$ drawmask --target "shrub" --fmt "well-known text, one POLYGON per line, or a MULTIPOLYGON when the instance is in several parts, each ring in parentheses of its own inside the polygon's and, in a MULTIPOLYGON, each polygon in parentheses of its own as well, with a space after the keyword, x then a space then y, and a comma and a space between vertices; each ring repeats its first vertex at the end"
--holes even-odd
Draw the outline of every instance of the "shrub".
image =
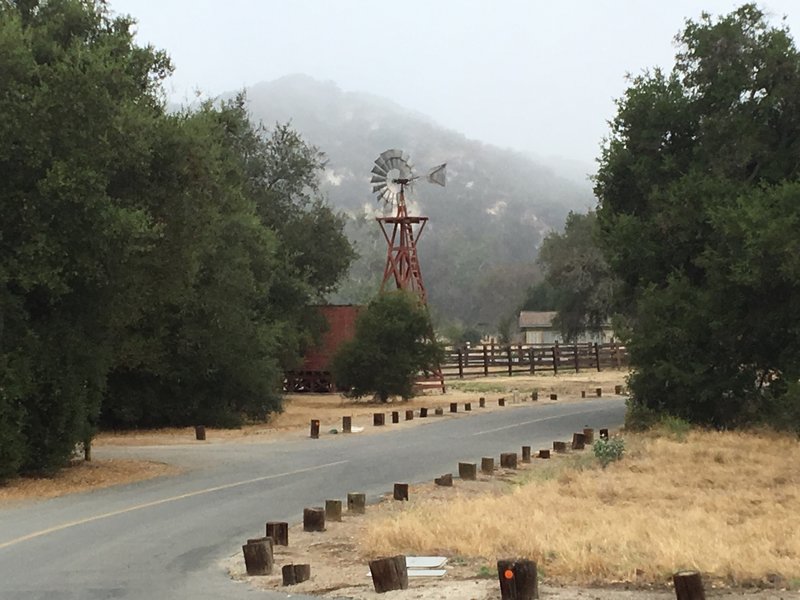
POLYGON ((593 451, 595 456, 604 468, 610 463, 621 459, 624 453, 625 444, 623 438, 611 438, 609 439, 598 439, 593 446, 593 451))

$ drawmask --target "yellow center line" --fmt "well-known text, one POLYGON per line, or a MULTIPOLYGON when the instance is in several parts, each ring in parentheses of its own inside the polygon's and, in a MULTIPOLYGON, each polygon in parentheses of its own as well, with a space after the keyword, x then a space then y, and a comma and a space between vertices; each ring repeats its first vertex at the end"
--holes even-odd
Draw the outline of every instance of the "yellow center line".
POLYGON ((277 474, 254 478, 247 480, 213 487, 195 491, 136 505, 121 509, 69 522, 25 535, 0 544, 1 549, 26 541, 70 528, 93 522, 152 507, 201 495, 238 487, 287 476, 299 474, 348 463, 348 459, 325 464, 277 474))

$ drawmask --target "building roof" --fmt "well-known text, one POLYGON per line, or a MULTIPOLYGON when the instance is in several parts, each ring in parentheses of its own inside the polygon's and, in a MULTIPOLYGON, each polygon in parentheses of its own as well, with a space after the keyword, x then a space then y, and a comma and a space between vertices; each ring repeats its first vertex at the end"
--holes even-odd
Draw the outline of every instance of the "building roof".
POLYGON ((521 311, 519 315, 519 329, 540 328, 551 328, 553 319, 557 316, 557 311, 521 311))

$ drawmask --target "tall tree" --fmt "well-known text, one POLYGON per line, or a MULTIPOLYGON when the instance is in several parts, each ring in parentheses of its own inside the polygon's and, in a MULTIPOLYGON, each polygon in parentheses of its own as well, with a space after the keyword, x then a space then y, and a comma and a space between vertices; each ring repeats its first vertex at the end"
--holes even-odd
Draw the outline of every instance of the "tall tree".
POLYGON ((786 27, 770 25, 757 6, 749 4, 716 20, 705 13, 699 21, 689 21, 677 40, 681 47, 671 74, 657 70, 636 77, 620 101, 596 179, 602 242, 612 270, 621 280, 620 306, 626 307, 632 328, 629 343, 634 372, 630 381, 634 404, 668 412, 702 423, 724 426, 751 421, 779 406, 800 407, 796 383, 800 374, 800 322, 795 308, 800 297, 795 230, 800 219, 800 56, 786 27))

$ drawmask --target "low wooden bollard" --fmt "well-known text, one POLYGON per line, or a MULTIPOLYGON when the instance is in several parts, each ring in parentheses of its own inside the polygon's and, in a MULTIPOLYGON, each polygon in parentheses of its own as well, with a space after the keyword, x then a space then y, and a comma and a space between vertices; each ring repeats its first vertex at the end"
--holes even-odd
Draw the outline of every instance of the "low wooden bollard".
POLYGON ((425 418, 427 417, 428 409, 424 407, 423 407, 421 408, 420 409, 420 418, 425 418))
POLYGON ((505 406, 505 398, 499 398, 498 401, 498 406, 502 406, 501 407, 505 406))
POLYGON ((617 395, 621 395, 622 393, 622 385, 615 385, 615 394, 617 395))
POLYGON ((311 572, 310 568, 310 564, 290 564, 282 566, 282 578, 284 586, 294 585, 310 579, 311 572))
POLYGON ((477 467, 476 463, 459 462, 458 467, 459 477, 463 480, 476 480, 477 476, 477 467))
POLYGON ((398 424, 400 419, 399 416, 399 411, 392 411, 391 415, 392 423, 394 424, 398 424))
POLYGON ((550 399, 554 401, 558 399, 558 397, 557 393, 551 393, 549 397, 550 399))
POLYGON ((327 521, 342 522, 342 501, 337 499, 329 499, 325 501, 325 517, 327 521))
POLYGON ((321 507, 313 507, 311 508, 305 508, 303 514, 303 530, 307 532, 320 532, 325 531, 325 509, 321 507))
POLYGON ((368 562, 375 590, 378 593, 401 589, 408 589, 408 577, 405 556, 399 555, 394 557, 382 558, 368 562))
POLYGON ((405 410, 405 419, 406 421, 413 420, 414 416, 414 412, 413 409, 409 409, 405 410))
POLYGON ((435 415, 438 416, 443 416, 444 412, 443 408, 441 407, 436 407, 435 410, 435 415))
POLYGON ((581 392, 581 398, 586 398, 586 392, 587 391, 583 390, 581 392))
POLYGON ((273 553, 273 544, 272 539, 268 537, 251 539, 242 548, 246 569, 247 575, 252 576, 262 576, 271 574, 274 562, 273 553))
POLYGON ((516 452, 511 453, 501 453, 500 458, 500 465, 502 468, 513 469, 517 469, 517 462, 518 456, 516 452))
POLYGON ((681 571, 673 574, 673 581, 677 600, 705 600, 705 595, 701 575, 695 571, 681 571))
POLYGON ((434 483, 439 486, 449 487, 453 487, 453 479, 452 474, 448 473, 434 479, 434 483))
POLYGON ((458 403, 454 402, 453 402, 451 403, 450 404, 450 413, 457 413, 458 411, 458 403))
POLYGON ((384 426, 385 424, 385 414, 383 413, 374 413, 373 416, 373 425, 376 426, 384 426))
POLYGON ((609 432, 607 428, 603 428, 599 430, 599 435, 600 439, 608 440, 609 436, 609 432))
POLYGON ((538 401, 538 391, 535 391, 531 392, 531 400, 534 401, 538 401))
POLYGON ((594 440, 594 429, 587 427, 583 429, 584 440, 585 444, 589 445, 593 444, 594 440))
POLYGON ((566 453, 567 451, 567 443, 562 441, 554 441, 553 444, 553 451, 557 453, 566 453))
POLYGON ((550 450, 548 449, 541 449, 538 453, 538 457, 541 459, 549 459, 550 457, 550 450))
POLYGON ((537 567, 534 561, 520 559, 516 560, 497 560, 497 566, 502 600, 533 600, 539 598, 538 590, 537 567))
POLYGON ((205 426, 201 425, 197 425, 196 427, 195 425, 195 432, 196 440, 199 441, 205 441, 206 439, 206 431, 205 426))
POLYGON ((481 471, 482 473, 491 475, 494 471, 494 457, 483 457, 481 460, 481 471))
POLYGON ((347 507, 349 513, 360 514, 364 514, 366 506, 366 497, 364 493, 347 493, 347 507))
POLYGON ((583 433, 577 432, 573 434, 573 438, 571 448, 574 450, 583 450, 585 447, 585 437, 583 433))
POLYGON ((530 463, 531 461, 531 447, 529 446, 522 446, 521 451, 521 461, 524 463, 530 463))
POLYGON ((602 395, 602 389, 603 388, 599 387, 595 389, 595 392, 597 397, 601 397, 602 395))
POLYGON ((318 439, 320 430, 320 421, 316 419, 310 420, 310 435, 311 439, 318 439))
POLYGON ((480 397, 479 400, 479 408, 485 408, 485 402, 486 402, 484 397, 480 397))
POLYGON ((342 416, 342 429, 343 433, 352 433, 352 416, 342 416))
POLYGON ((288 546, 288 532, 289 530, 287 522, 266 522, 266 536, 272 539, 274 545, 288 546))
POLYGON ((395 483, 393 490, 393 499, 400 501, 408 501, 409 497, 408 487, 408 483, 395 483))
POLYGON ((465 412, 469 412, 472 410, 472 406, 470 402, 466 402, 468 403, 465 403, 464 408, 465 412))

